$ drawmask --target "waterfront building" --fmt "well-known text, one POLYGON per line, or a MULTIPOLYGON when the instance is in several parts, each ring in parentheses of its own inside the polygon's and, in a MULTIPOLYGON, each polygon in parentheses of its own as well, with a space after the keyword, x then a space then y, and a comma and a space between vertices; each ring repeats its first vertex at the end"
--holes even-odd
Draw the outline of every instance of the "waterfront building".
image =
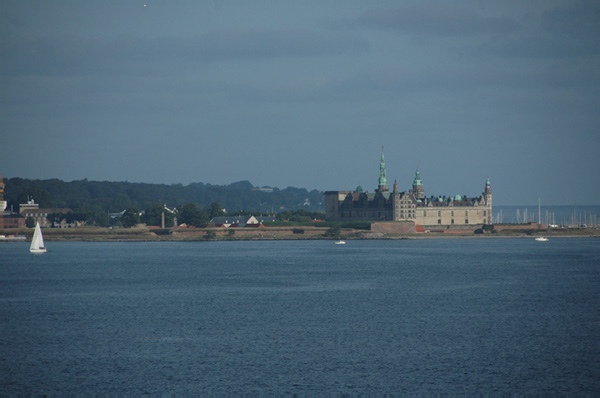
MULTIPOLYGON (((49 221, 47 217, 51 214, 64 214, 72 212, 72 210, 67 208, 40 208, 38 202, 37 204, 33 198, 28 198, 27 203, 19 204, 19 214, 25 218, 25 219, 32 218, 34 223, 39 223, 42 228, 53 227, 52 222, 49 221)), ((78 224, 76 223, 70 224, 65 222, 63 222, 56 226, 63 227, 74 226, 78 224)))
POLYGON ((0 176, 0 229, 17 228, 25 228, 25 218, 18 214, 16 214, 11 211, 6 211, 7 207, 7 203, 4 198, 4 193, 5 187, 4 180, 2 176, 0 176))
POLYGON ((489 177, 486 181, 483 193, 476 197, 469 197, 460 195, 448 196, 434 196, 426 197, 419 169, 417 168, 411 189, 400 193, 397 181, 395 181, 391 193, 388 189, 384 154, 382 147, 378 185, 374 193, 364 192, 360 186, 353 191, 325 191, 326 211, 326 220, 342 222, 355 221, 411 221, 418 225, 425 226, 441 226, 480 225, 492 223, 492 192, 489 177))

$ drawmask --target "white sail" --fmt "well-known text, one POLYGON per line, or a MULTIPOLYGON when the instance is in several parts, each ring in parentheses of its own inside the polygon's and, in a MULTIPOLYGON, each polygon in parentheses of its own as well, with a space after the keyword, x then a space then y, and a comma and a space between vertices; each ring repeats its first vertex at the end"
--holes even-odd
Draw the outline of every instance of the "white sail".
POLYGON ((30 252, 35 253, 42 253, 46 252, 46 248, 44 246, 43 238, 39 222, 36 225, 35 231, 32 239, 30 248, 30 252))

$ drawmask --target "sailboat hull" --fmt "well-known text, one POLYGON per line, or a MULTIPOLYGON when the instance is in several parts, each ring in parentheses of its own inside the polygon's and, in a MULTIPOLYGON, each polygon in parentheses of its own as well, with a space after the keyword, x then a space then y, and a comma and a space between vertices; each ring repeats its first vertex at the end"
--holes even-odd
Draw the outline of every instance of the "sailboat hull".
POLYGON ((40 248, 36 249, 30 249, 30 252, 33 253, 46 253, 47 251, 47 249, 45 248, 40 248))

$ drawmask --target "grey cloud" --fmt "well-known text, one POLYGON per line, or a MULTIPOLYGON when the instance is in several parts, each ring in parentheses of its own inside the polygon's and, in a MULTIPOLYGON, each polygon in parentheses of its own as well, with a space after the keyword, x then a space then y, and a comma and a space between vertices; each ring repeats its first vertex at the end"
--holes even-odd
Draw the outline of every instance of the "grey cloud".
POLYGON ((454 37, 478 35, 482 34, 510 32, 519 28, 519 24, 514 20, 504 17, 486 17, 478 14, 469 9, 450 5, 434 5, 421 4, 416 6, 390 9, 371 9, 355 20, 353 24, 371 28, 390 29, 403 34, 431 36, 449 36, 454 37))
POLYGON ((497 36, 484 43, 471 44, 462 48, 462 53, 472 55, 490 55, 509 58, 538 59, 550 59, 554 60, 565 59, 575 60, 600 54, 600 3, 586 2, 574 2, 564 6, 556 7, 542 12, 537 19, 530 17, 528 23, 528 28, 515 35, 510 34, 497 36))
POLYGON ((542 98, 546 95, 576 89, 581 96, 579 102, 594 98, 600 83, 600 72, 592 65, 572 65, 568 63, 540 68, 525 65, 521 68, 509 67, 500 64, 493 66, 485 63, 463 67, 444 67, 416 70, 408 72, 390 71, 384 72, 378 71, 360 72, 344 79, 330 84, 314 94, 316 99, 335 99, 339 101, 390 101, 422 95, 451 95, 457 98, 469 98, 482 90, 492 93, 487 99, 492 100, 498 92, 526 93, 542 98))
POLYGON ((580 40, 558 35, 551 36, 532 36, 516 38, 509 38, 493 41, 475 46, 470 47, 466 47, 461 51, 465 54, 478 55, 493 55, 502 57, 519 58, 561 59, 568 58, 578 58, 600 54, 600 43, 597 39, 593 40, 580 40))
POLYGON ((596 2, 587 1, 583 2, 576 2, 570 3, 565 6, 554 8, 543 13, 541 19, 541 24, 542 28, 551 33, 560 34, 582 38, 586 37, 591 40, 597 42, 600 34, 600 3, 596 2))
POLYGON ((166 37, 152 38, 123 37, 110 40, 74 35, 69 35, 58 37, 29 37, 21 36, 7 37, 0 41, 0 74, 20 75, 37 74, 47 75, 62 74, 70 74, 77 75, 109 73, 180 73, 187 63, 206 63, 240 59, 247 60, 298 57, 316 57, 365 52, 368 48, 367 42, 359 38, 338 36, 300 31, 265 31, 229 32, 217 32, 193 38, 166 37))

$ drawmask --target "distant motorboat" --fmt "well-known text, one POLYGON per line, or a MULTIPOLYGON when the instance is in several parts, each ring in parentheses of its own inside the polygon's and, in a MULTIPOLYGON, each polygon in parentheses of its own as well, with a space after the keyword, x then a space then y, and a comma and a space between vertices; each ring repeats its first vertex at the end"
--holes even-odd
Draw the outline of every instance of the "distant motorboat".
POLYGON ((536 237, 535 240, 538 241, 543 242, 548 241, 548 238, 544 237, 536 237))
POLYGON ((346 242, 342 240, 339 240, 334 243, 337 245, 342 245, 346 244, 346 242))
POLYGON ((30 251, 32 253, 45 253, 47 250, 44 245, 43 237, 42 234, 39 222, 37 222, 36 225, 35 231, 31 242, 30 251))

